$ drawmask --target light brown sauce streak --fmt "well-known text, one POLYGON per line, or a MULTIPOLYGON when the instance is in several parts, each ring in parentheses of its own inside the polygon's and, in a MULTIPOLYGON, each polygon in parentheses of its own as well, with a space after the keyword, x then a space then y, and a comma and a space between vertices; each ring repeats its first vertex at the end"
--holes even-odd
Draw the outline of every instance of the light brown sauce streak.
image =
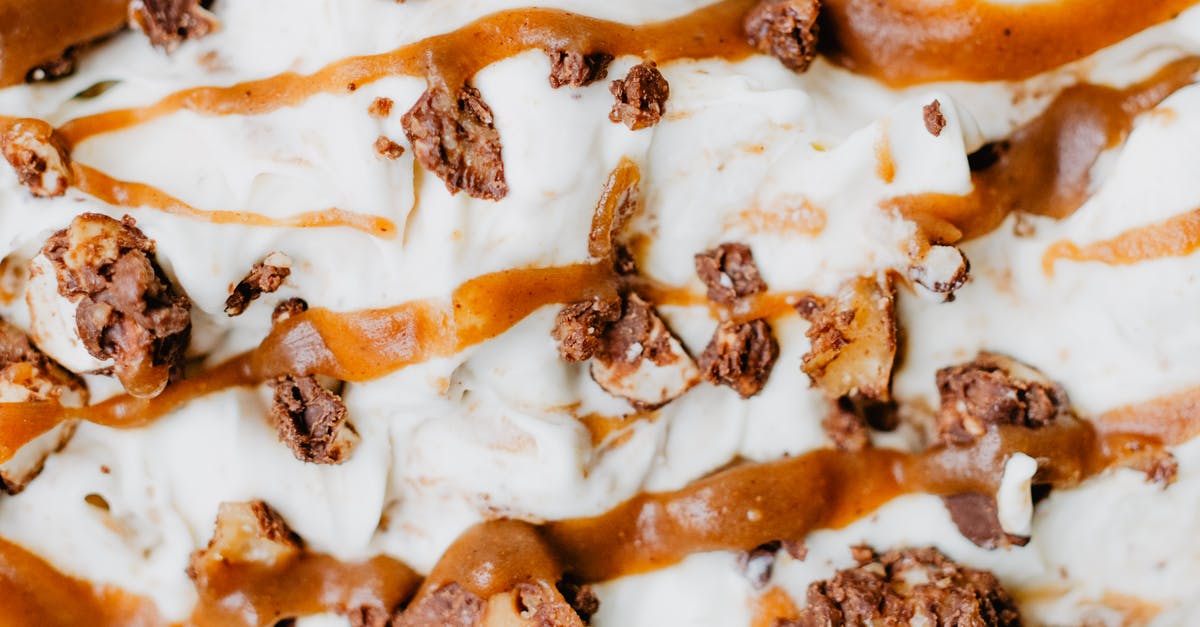
POLYGON ((1087 244, 1082 246, 1066 240, 1053 243, 1043 255, 1043 270, 1048 276, 1054 274, 1055 264, 1061 260, 1080 262, 1099 262, 1109 265, 1130 265, 1145 261, 1163 258, 1188 256, 1200 248, 1200 208, 1156 223, 1131 229, 1112 238, 1087 244))

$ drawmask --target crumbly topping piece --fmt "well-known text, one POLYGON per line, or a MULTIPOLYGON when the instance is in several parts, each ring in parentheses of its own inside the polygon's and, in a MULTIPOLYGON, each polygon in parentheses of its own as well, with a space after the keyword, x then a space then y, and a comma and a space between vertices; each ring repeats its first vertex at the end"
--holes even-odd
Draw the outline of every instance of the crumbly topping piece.
POLYGON ((996 425, 1013 425, 1035 428, 1044 427, 1058 420, 1073 418, 1068 397, 1063 388, 1039 371, 1006 356, 985 352, 979 354, 973 361, 939 370, 937 380, 941 403, 937 418, 937 432, 939 440, 946 443, 962 444, 969 443, 996 425))
POLYGON ((830 399, 847 398, 875 402, 890 401, 890 385, 897 345, 897 328, 894 289, 890 278, 862 277, 844 283, 832 302, 820 303, 806 300, 803 307, 796 307, 811 322, 806 334, 811 343, 811 350, 803 356, 802 369, 830 399))
POLYGON ((278 324, 286 320, 291 317, 307 311, 308 305, 306 301, 297 297, 293 297, 279 303, 272 312, 272 324, 278 324))
POLYGON ((475 198, 498 200, 504 197, 508 191, 501 154, 501 140, 494 124, 493 113, 478 91, 470 85, 463 85, 452 93, 450 88, 443 83, 433 83, 402 119, 403 127, 417 159, 421 165, 442 179, 452 194, 462 191, 475 198))
POLYGON ((637 408, 650 409, 662 406, 690 389, 699 380, 699 372, 695 363, 655 310, 639 296, 631 293, 625 297, 621 317, 609 326, 602 337, 591 363, 591 373, 594 380, 609 393, 627 399, 637 408))
POLYGON ((104 215, 88 213, 77 216, 68 227, 53 234, 45 243, 42 252, 55 268, 59 293, 76 304, 76 328, 81 342, 93 357, 103 360, 112 359, 114 372, 127 391, 136 396, 147 397, 158 395, 172 377, 179 375, 191 331, 190 300, 172 286, 156 260, 154 242, 144 235, 128 215, 119 221, 104 215))
POLYGON ((835 402, 833 409, 822 419, 822 427, 836 449, 846 451, 860 451, 871 446, 870 434, 867 423, 863 416, 835 402))
POLYGON ((250 303, 265 293, 272 293, 278 290, 291 272, 291 259, 283 253, 276 252, 270 254, 261 262, 254 265, 248 273, 233 289, 225 304, 225 313, 229 316, 237 316, 244 312, 250 303))
MULTIPOLYGON (((518 614, 532 627, 582 627, 587 623, 576 611, 557 589, 544 581, 519 583, 513 590, 518 614)), ((596 600, 593 594, 592 600, 596 600)))
POLYGON ((700 357, 698 363, 704 379, 715 385, 728 385, 744 398, 749 398, 762 390, 779 355, 779 346, 768 323, 763 318, 747 322, 724 321, 719 324, 710 342, 700 357))
POLYGON ((964 253, 953 245, 932 245, 909 269, 909 275, 911 279, 933 293, 944 295, 946 300, 953 300, 953 293, 964 285, 969 278, 970 264, 964 253))
POLYGON ((781 627, 834 627, 858 625, 927 625, 995 627, 1019 627, 1021 618, 1015 601, 990 572, 959 565, 933 548, 908 549, 889 552, 881 556, 864 547, 858 547, 855 551, 859 566, 840 571, 831 579, 810 584, 807 594, 808 605, 800 613, 798 619, 782 621, 781 627))
POLYGON ((943 501, 953 521, 962 535, 976 545, 989 550, 1014 546, 1023 546, 1029 542, 1029 537, 1006 533, 1002 527, 999 518, 998 506, 995 496, 988 494, 972 492, 942 497, 943 501))
POLYGON ((386 136, 380 135, 374 143, 374 148, 377 154, 384 159, 393 160, 399 159, 403 155, 405 151, 404 147, 386 136))
POLYGON ((577 584, 564 579, 557 584, 558 591, 578 616, 585 624, 590 622, 592 616, 599 610, 600 602, 590 585, 584 584, 577 584))
POLYGON ((22 119, 10 122, 0 135, 0 151, 15 171, 19 180, 34 196, 41 197, 63 196, 72 183, 69 154, 62 140, 48 123, 40 120, 22 119))
POLYGON ((557 341, 560 357, 569 362, 581 362, 592 358, 600 347, 601 339, 613 323, 620 319, 623 305, 619 299, 596 297, 590 300, 581 301, 567 305, 557 314, 552 336, 557 341))
POLYGON ((551 69, 549 80, 552 87, 556 89, 565 86, 582 87, 603 79, 607 76, 609 63, 614 59, 612 55, 601 52, 583 53, 575 50, 555 49, 545 51, 551 62, 551 69))
POLYGON ((767 291, 767 286, 762 279, 749 247, 738 243, 723 243, 715 248, 696 255, 694 261, 697 274, 707 287, 707 297, 714 302, 730 305, 740 298, 767 291))
POLYGON ((484 600, 455 583, 449 583, 428 594, 424 595, 404 610, 398 613, 393 620, 393 627, 477 627, 481 622, 486 606, 484 600))
POLYGON ((337 464, 347 460, 358 438, 352 427, 346 422, 347 410, 341 398, 321 385, 313 375, 303 376, 281 376, 269 382, 274 391, 274 401, 270 409, 270 418, 275 425, 279 436, 291 449, 296 458, 302 461, 323 464, 337 464))
POLYGON ((184 40, 201 38, 216 29, 217 23, 216 17, 204 8, 202 0, 133 0, 129 6, 129 22, 148 36, 152 44, 168 52, 174 51, 184 40))
POLYGON ((655 125, 662 117, 669 94, 669 85, 653 61, 647 61, 631 68, 625 78, 610 83, 610 89, 616 101, 609 115, 610 120, 617 123, 623 123, 632 130, 638 130, 655 125))
POLYGON ((367 112, 372 116, 379 118, 385 118, 389 116, 394 105, 394 100, 384 97, 377 97, 372 102, 367 112))
POLYGON ((746 14, 743 20, 743 29, 749 43, 761 52, 775 56, 788 68, 798 73, 806 72, 817 55, 818 20, 821 4, 820 0, 762 0, 746 14))
POLYGON ((289 527, 280 515, 262 500, 255 500, 246 502, 224 502, 219 507, 214 533, 206 548, 192 553, 187 574, 202 588, 228 565, 249 565, 266 568, 274 568, 298 557, 303 549, 302 541, 289 527))
POLYGON ((940 101, 935 100, 923 107, 923 117, 926 130, 932 135, 936 137, 940 136, 947 123, 941 109, 940 101))

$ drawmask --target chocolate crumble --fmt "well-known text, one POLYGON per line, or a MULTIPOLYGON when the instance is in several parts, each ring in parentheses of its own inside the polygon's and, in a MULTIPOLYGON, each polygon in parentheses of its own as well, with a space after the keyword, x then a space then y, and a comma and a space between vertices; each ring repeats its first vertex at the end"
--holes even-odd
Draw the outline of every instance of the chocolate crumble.
POLYGON ((23 118, 10 123, 0 136, 0 151, 15 171, 19 182, 29 189, 30 193, 38 197, 55 197, 64 195, 72 182, 69 154, 64 143, 52 127, 43 121, 23 118))
POLYGON ((384 97, 377 97, 372 102, 367 112, 372 116, 379 118, 385 118, 389 116, 394 105, 394 100, 384 97))
POLYGON ((617 123, 623 123, 632 130, 638 130, 655 125, 663 115, 665 104, 669 96, 669 85, 653 61, 647 61, 631 68, 625 78, 610 83, 610 90, 616 101, 609 115, 610 120, 617 123))
POLYGON ((974 492, 943 496, 943 501, 954 523, 962 535, 976 545, 989 550, 1011 546, 1025 546, 1030 538, 1005 532, 1000 523, 997 501, 993 495, 974 492))
POLYGON ((557 585, 557 589, 569 605, 584 623, 588 623, 593 615, 599 610, 600 602, 590 585, 584 584, 577 584, 567 580, 562 580, 557 585))
POLYGON ((843 284, 835 298, 825 304, 807 299, 797 310, 807 314, 810 326, 806 333, 812 347, 802 360, 802 369, 828 398, 835 400, 847 398, 859 405, 866 403, 884 403, 890 401, 890 382, 897 349, 897 330, 894 289, 891 278, 861 277, 843 284))
POLYGON ((940 102, 936 99, 923 107, 923 116, 925 127, 930 134, 936 137, 940 136, 941 132, 945 127, 947 122, 941 110, 940 102))
POLYGON ((374 144, 374 148, 376 152, 380 157, 391 160, 399 159, 403 155, 405 151, 404 147, 389 138, 382 135, 377 138, 374 144))
POLYGON ((991 428, 1000 425, 1012 425, 1034 428, 1044 427, 1058 420, 1072 418, 1069 400, 1063 388, 1037 370, 1002 355, 984 352, 979 354, 973 361, 939 370, 937 374, 937 383, 941 400, 937 428, 938 438, 945 443, 960 444, 970 443, 991 428))
POLYGON ((762 0, 746 14, 743 20, 743 30, 750 45, 762 52, 776 57, 788 68, 798 73, 806 72, 817 55, 818 20, 821 4, 820 0, 762 0))
POLYGON ((170 52, 177 48, 183 41, 203 37, 215 29, 217 25, 216 19, 205 7, 205 3, 198 0, 135 0, 129 4, 130 22, 146 34, 153 45, 170 52))
POLYGON ((443 627, 475 627, 480 624, 487 604, 484 600, 455 583, 450 583, 442 586, 430 594, 424 595, 406 609, 396 615, 393 620, 393 627, 430 627, 435 625, 443 627))
POLYGON ((298 297, 294 297, 281 302, 276 306, 272 313, 272 324, 279 324, 291 317, 307 311, 308 305, 306 301, 298 297))
POLYGON ((870 435, 867 423, 861 415, 847 408, 843 407, 841 403, 835 403, 833 409, 822 419, 822 427, 836 449, 846 451, 862 451, 871 445, 870 435))
POLYGON ((452 93, 444 83, 435 83, 430 86, 402 119, 403 127, 417 159, 423 166, 443 180, 451 194, 464 190, 473 198, 497 200, 504 198, 508 191, 501 154, 500 136, 495 127, 492 112, 476 88, 465 84, 452 93))
POLYGON ((322 386, 313 375, 303 376, 281 376, 269 382, 274 391, 274 401, 270 409, 270 418, 275 425, 279 436, 289 447, 298 460, 321 464, 337 464, 347 460, 358 437, 346 420, 346 408, 340 397, 322 386))
POLYGON ((560 49, 554 49, 545 51, 551 62, 551 71, 549 77, 549 81, 552 87, 557 89, 564 86, 583 87, 607 77, 609 64, 613 60, 613 56, 604 52, 582 53, 577 51, 560 49))
POLYGON ((552 336, 557 341, 560 357, 569 362, 578 362, 585 361, 593 357, 600 346, 602 337, 621 316, 622 306, 619 298, 605 299, 597 297, 590 300, 573 303, 566 306, 557 314, 552 336))
POLYGON ((520 616, 528 621, 534 627, 582 627, 586 624, 583 619, 567 601, 556 588, 543 581, 519 583, 513 590, 516 602, 516 608, 520 616))
POLYGON ((723 304, 732 304, 738 299, 767 291, 767 286, 761 277, 749 247, 738 243, 723 243, 715 248, 696 255, 694 260, 697 274, 707 287, 707 297, 712 301, 723 304))
POLYGON ((282 253, 272 253, 261 262, 254 265, 246 276, 233 288, 232 292, 225 302, 225 313, 231 317, 239 315, 244 312, 251 302, 257 299, 260 295, 277 291, 290 274, 290 259, 282 253))
POLYGON ((182 362, 191 334, 190 300, 171 285, 155 258, 155 244, 137 228, 134 220, 126 215, 120 222, 103 214, 78 215, 68 227, 53 234, 45 243, 42 252, 55 268, 59 293, 76 304, 76 326, 80 340, 91 355, 102 360, 112 359, 114 372, 127 391, 136 396, 148 397, 157 395, 171 379, 181 374, 182 362))
POLYGON ((591 373, 594 380, 609 393, 624 398, 639 409, 653 409, 663 405, 690 389, 700 377, 695 363, 655 310, 637 294, 630 293, 625 298, 621 315, 604 333, 591 362, 591 373))
POLYGON ((698 360, 698 364, 704 379, 715 385, 726 385, 737 391, 742 398, 749 398, 760 392, 766 384, 772 369, 779 355, 779 346, 768 323, 763 318, 747 322, 724 321, 720 323, 707 347, 698 360))

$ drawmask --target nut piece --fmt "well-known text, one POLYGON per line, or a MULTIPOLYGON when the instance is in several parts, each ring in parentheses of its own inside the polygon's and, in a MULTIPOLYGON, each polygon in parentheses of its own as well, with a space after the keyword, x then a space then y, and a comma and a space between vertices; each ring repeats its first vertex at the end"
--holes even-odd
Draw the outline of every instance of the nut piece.
POLYGON ((832 579, 811 583, 807 593, 808 605, 800 613, 798 619, 781 621, 781 627, 839 627, 845 625, 947 625, 1005 627, 1018 627, 1022 622, 1015 602, 991 572, 960 566, 932 547, 888 552, 880 557, 867 547, 856 547, 857 567, 839 571, 832 579))
POLYGON ((923 118, 926 130, 935 137, 938 137, 947 124, 946 120, 941 110, 941 106, 939 101, 935 99, 930 104, 923 106, 923 118))
POLYGON ((0 150, 5 158, 14 169, 21 184, 25 185, 35 197, 63 196, 72 183, 69 154, 64 144, 52 127, 42 120, 22 119, 10 122, 0 135, 0 150))
POLYGON ((168 52, 175 50, 184 40, 201 38, 216 29, 217 19, 203 7, 201 0, 133 0, 129 6, 129 20, 131 25, 144 32, 149 38, 152 44, 168 52))
POLYGON ((443 627, 478 627, 487 605, 484 600, 455 583, 450 583, 440 587, 433 592, 420 597, 407 608, 396 615, 393 621, 393 627, 430 627, 435 625, 443 627))
POLYGON ((763 318, 747 322, 723 321, 717 328, 710 342, 699 359, 699 367, 705 380, 715 385, 728 385, 744 398, 749 398, 762 390, 779 355, 779 346, 768 323, 763 318))
POLYGON ((291 259, 285 254, 276 252, 269 255, 261 262, 254 265, 246 276, 233 289, 225 304, 225 313, 229 316, 237 316, 244 312, 250 303, 264 293, 272 293, 278 290, 291 272, 291 259))
POLYGON ((943 496, 943 501, 953 521, 963 536, 978 546, 990 550, 1012 546, 1023 546, 1028 543, 1029 537, 1006 533, 1000 523, 997 502, 993 495, 974 492, 943 496))
POLYGON ((394 160, 398 159, 403 155, 405 151, 404 147, 387 137, 380 135, 374 144, 374 148, 378 156, 390 160, 394 160))
POLYGON ((669 85, 653 61, 647 61, 631 68, 625 79, 613 81, 610 85, 610 90, 616 101, 609 115, 611 121, 624 124, 632 130, 638 130, 652 126, 658 122, 663 114, 665 103, 669 96, 669 85))
MULTIPOLYGON (((535 627, 584 627, 586 619, 579 614, 555 587, 543 581, 519 583, 513 590, 517 611, 520 617, 535 627)), ((598 602, 592 594, 591 599, 598 606, 598 602)))
POLYGON ((835 403, 830 411, 822 421, 822 428, 837 450, 850 451, 860 451, 867 448, 871 445, 870 434, 866 420, 850 408, 842 407, 840 403, 835 403))
POLYGON ((629 294, 625 300, 622 315, 604 334, 591 362, 591 376, 608 393, 627 399, 637 408, 650 409, 662 406, 690 389, 699 379, 699 372, 695 363, 653 308, 636 294, 629 294))
POLYGON ((746 14, 743 21, 743 30, 749 43, 761 52, 775 56, 788 68, 798 73, 804 73, 817 55, 818 17, 822 2, 818 0, 763 0, 746 14))
POLYGON ((803 356, 802 369, 828 397, 834 400, 844 398, 876 402, 890 401, 890 384, 897 343, 897 332, 894 289, 890 278, 861 277, 843 284, 833 302, 815 305, 806 300, 807 309, 803 311, 811 323, 806 335, 811 343, 811 350, 803 356))
POLYGON ((42 253, 55 268, 59 294, 76 304, 76 331, 83 345, 92 356, 100 360, 112 359, 114 372, 129 393, 141 397, 155 397, 172 378, 179 375, 191 331, 190 300, 172 287, 155 258, 155 244, 137 228, 133 219, 127 216, 121 221, 99 214, 82 214, 74 219, 67 229, 56 232, 45 243, 42 253))
POLYGON ((195 551, 191 556, 188 571, 189 577, 202 587, 222 568, 228 565, 250 565, 267 568, 276 568, 298 557, 303 549, 302 541, 288 526, 281 516, 263 501, 255 500, 247 502, 225 502, 220 504, 213 536, 205 549, 195 551))
POLYGON ((724 243, 715 248, 696 255, 694 260, 697 274, 707 287, 707 297, 714 302, 730 305, 740 298, 767 291, 767 286, 761 277, 748 246, 736 243, 724 243))
POLYGON ((574 50, 554 49, 548 49, 545 53, 549 56, 551 63, 551 69, 549 80, 552 87, 557 89, 565 85, 576 87, 586 86, 607 76, 608 66, 613 59, 612 55, 603 52, 583 53, 574 50))
POLYGON ((385 118, 390 115, 394 102, 392 99, 384 97, 378 97, 374 99, 369 107, 368 112, 372 117, 385 118))
POLYGON ((567 305, 557 314, 552 336, 558 343, 558 349, 561 357, 568 362, 581 362, 592 358, 600 346, 602 337, 612 325, 621 317, 622 303, 617 298, 605 299, 596 297, 591 300, 577 302, 567 305))
POLYGON ((346 408, 341 398, 323 387, 314 376, 281 376, 269 382, 274 390, 274 401, 270 410, 270 418, 275 425, 280 439, 288 444, 296 458, 302 461, 323 464, 337 464, 347 460, 359 437, 346 421, 346 408))
POLYGON ((909 275, 912 280, 934 293, 946 295, 947 300, 952 300, 954 292, 965 284, 969 276, 970 264, 964 253, 956 247, 948 245, 932 245, 921 260, 909 268, 909 275))
POLYGON ((426 168, 444 181, 451 195, 464 190, 473 198, 499 200, 507 194, 499 133, 495 128, 492 112, 477 90, 469 85, 464 85, 454 93, 443 83, 438 82, 430 85, 417 102, 402 118, 402 124, 417 160, 426 168))
POLYGON ((971 362, 938 370, 937 381, 941 402, 937 418, 937 434, 940 441, 950 444, 966 444, 983 435, 988 429, 998 425, 1013 425, 1035 428, 1044 427, 1058 420, 1074 418, 1066 392, 1056 383, 1035 369, 1002 355, 982 352, 971 362))

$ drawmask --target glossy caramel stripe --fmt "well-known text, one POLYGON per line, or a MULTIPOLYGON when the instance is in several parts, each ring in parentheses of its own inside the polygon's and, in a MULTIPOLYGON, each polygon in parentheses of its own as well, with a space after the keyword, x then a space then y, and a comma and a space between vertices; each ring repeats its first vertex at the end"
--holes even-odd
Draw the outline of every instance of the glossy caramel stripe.
POLYGON ((22 82, 30 69, 57 58, 70 46, 87 43, 119 30, 125 25, 129 0, 0 0, 0 88, 22 82))
POLYGON ((1162 221, 1128 230, 1112 238, 1082 245, 1069 241, 1059 241, 1049 247, 1043 257, 1043 270, 1048 275, 1053 275, 1055 264, 1061 260, 1081 262, 1099 262, 1109 265, 1130 265, 1144 261, 1169 257, 1180 257, 1190 255, 1200 248, 1200 208, 1171 217, 1162 221))

